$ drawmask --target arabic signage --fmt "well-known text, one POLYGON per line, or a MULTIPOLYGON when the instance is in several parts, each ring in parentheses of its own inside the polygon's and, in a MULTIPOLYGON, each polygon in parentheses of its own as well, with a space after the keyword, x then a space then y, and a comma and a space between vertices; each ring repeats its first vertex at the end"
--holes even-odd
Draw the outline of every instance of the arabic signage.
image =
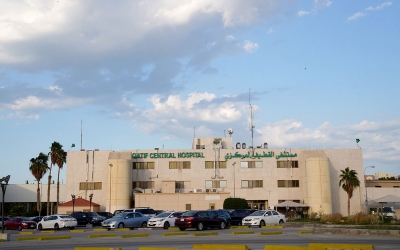
POLYGON ((153 159, 162 158, 205 158, 202 152, 180 152, 175 155, 175 153, 132 153, 132 157, 133 159, 144 158, 148 158, 148 157, 153 159))
MULTIPOLYGON (((256 159, 265 158, 271 158, 275 156, 275 155, 273 151, 270 151, 266 153, 263 151, 264 152, 259 154, 257 151, 253 156, 251 153, 251 151, 250 151, 246 154, 239 154, 237 151, 235 154, 227 153, 225 156, 225 160, 228 160, 234 158, 238 158, 242 159, 249 158, 258 158, 256 159)), ((282 152, 275 157, 276 159, 293 157, 297 157, 297 153, 293 154, 290 153, 286 151, 282 152)))

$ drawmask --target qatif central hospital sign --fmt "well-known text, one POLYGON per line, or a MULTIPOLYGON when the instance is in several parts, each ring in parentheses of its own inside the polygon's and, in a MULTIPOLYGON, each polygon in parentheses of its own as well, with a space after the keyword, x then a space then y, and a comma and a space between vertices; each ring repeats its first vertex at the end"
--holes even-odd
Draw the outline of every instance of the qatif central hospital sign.
POLYGON ((153 159, 162 158, 205 158, 202 152, 180 152, 175 155, 175 153, 132 153, 132 158, 135 159, 144 158, 148 158, 148 157, 153 159))

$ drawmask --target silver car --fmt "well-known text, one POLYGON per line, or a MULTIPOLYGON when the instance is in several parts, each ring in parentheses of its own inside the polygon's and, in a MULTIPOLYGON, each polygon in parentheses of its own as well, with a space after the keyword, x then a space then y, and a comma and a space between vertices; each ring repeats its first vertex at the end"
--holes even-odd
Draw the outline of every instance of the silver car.
POLYGON ((132 228, 147 227, 147 223, 149 219, 150 218, 138 212, 125 212, 116 215, 112 218, 106 220, 102 222, 102 227, 105 228, 111 229, 116 228, 132 228))

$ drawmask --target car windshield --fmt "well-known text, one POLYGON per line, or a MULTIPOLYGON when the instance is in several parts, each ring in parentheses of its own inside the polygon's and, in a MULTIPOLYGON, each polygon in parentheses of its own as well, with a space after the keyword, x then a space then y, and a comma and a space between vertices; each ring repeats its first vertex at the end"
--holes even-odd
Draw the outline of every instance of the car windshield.
POLYGON ((88 212, 88 214, 87 212, 88 216, 93 216, 91 217, 95 216, 98 216, 98 214, 94 212, 88 212))
POLYGON ((383 212, 388 213, 388 212, 392 212, 392 209, 389 207, 384 207, 383 210, 383 212))
POLYGON ((121 218, 127 215, 129 213, 127 213, 123 212, 125 213, 120 213, 116 214, 113 218, 121 218))
POLYGON ((20 219, 22 219, 22 221, 31 221, 31 219, 26 217, 24 217, 20 219))
POLYGON ((167 217, 172 213, 162 213, 158 215, 154 218, 163 218, 167 217))
POLYGON ((252 216, 261 216, 266 212, 262 210, 258 211, 256 211, 249 215, 252 216))
POLYGON ((190 211, 183 213, 182 216, 185 217, 189 217, 193 216, 198 212, 196 211, 190 211))

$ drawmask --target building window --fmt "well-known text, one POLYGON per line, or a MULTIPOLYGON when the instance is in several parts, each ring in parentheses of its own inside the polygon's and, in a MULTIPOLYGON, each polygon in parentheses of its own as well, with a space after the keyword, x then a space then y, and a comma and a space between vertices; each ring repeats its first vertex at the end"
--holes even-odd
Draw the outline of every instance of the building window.
POLYGON ((81 182, 79 186, 79 190, 102 190, 102 182, 81 182))
POLYGON ((381 186, 375 186, 375 188, 381 188, 381 186))
POLYGON ((241 187, 244 188, 262 188, 263 186, 263 180, 242 180, 241 183, 241 187))
POLYGON ((261 168, 263 167, 262 162, 263 161, 248 161, 246 162, 241 162, 241 168, 261 168))
POLYGON ((138 182, 133 182, 133 189, 137 188, 146 189, 153 189, 154 187, 154 181, 136 181, 138 182))
POLYGON ((192 210, 191 209, 191 204, 186 204, 185 207, 186 211, 192 210))
MULTIPOLYGON (((205 164, 205 169, 213 169, 214 167, 214 161, 206 161, 205 164)), ((226 161, 220 161, 218 162, 216 162, 216 168, 218 168, 218 165, 217 164, 219 163, 219 168, 225 168, 226 170, 226 161)))
POLYGON ((278 187, 299 187, 299 180, 278 180, 278 187))
POLYGON ((226 188, 227 186, 227 181, 225 180, 214 180, 216 181, 210 180, 206 180, 205 183, 205 188, 226 188))
POLYGON ((393 188, 399 188, 400 186, 393 186, 393 188))
POLYGON ((155 163, 153 162, 133 162, 133 169, 155 169, 155 163))
POLYGON ((169 162, 169 169, 191 169, 191 165, 190 163, 192 162, 188 161, 173 161, 169 162))
POLYGON ((184 181, 175 181, 175 188, 178 189, 183 189, 184 187, 184 181))
POLYGON ((277 168, 298 168, 298 161, 292 161, 286 160, 288 161, 277 161, 277 168))

